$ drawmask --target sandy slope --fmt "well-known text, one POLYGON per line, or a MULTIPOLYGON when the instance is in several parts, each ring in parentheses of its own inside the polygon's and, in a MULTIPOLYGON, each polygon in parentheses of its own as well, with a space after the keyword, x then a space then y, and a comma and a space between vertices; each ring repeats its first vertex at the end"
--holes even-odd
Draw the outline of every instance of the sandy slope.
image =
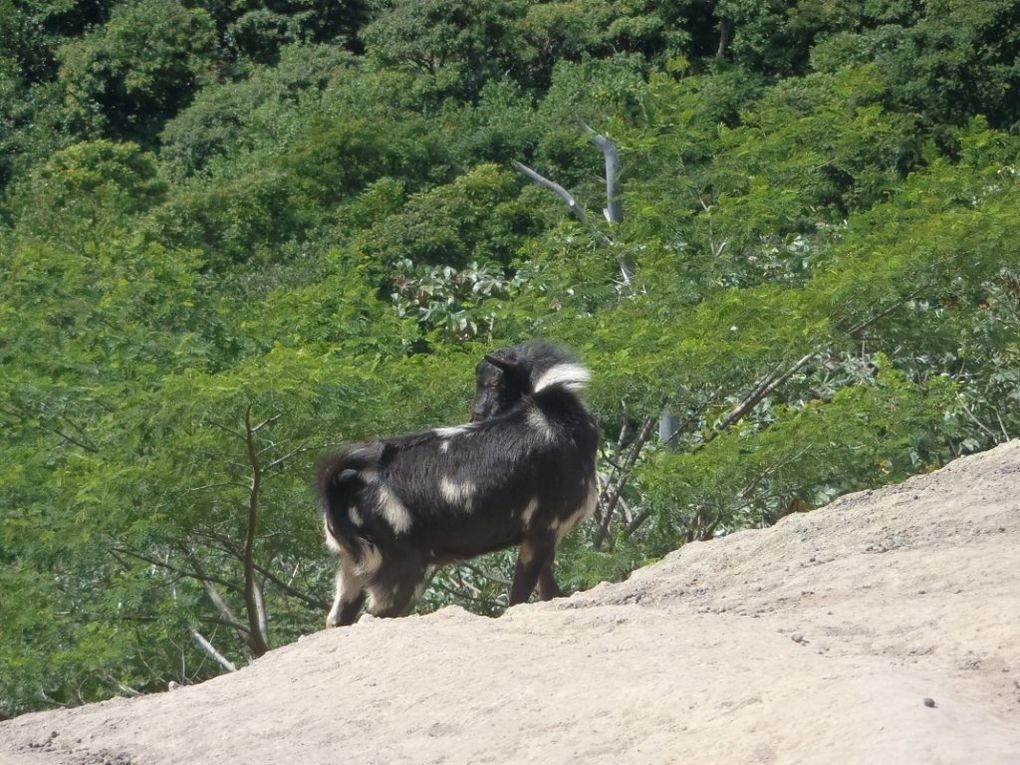
POLYGON ((317 633, 269 654, 242 671, 193 687, 142 698, 25 716, 0 724, 0 764, 33 765, 40 763, 677 763, 1020 763, 1020 440, 895 487, 848 496, 817 512, 786 518, 776 526, 686 547, 620 585, 606 585, 555 603, 519 607, 497 620, 474 617, 458 609, 399 620, 364 620, 352 628, 317 633))

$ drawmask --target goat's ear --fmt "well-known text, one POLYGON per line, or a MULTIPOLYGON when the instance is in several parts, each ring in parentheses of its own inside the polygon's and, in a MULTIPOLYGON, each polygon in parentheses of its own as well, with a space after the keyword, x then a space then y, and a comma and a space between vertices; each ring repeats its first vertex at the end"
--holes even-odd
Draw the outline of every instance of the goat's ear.
POLYGON ((488 354, 484 356, 485 361, 500 369, 506 373, 515 376, 527 378, 527 371, 524 365, 518 360, 499 357, 488 354))

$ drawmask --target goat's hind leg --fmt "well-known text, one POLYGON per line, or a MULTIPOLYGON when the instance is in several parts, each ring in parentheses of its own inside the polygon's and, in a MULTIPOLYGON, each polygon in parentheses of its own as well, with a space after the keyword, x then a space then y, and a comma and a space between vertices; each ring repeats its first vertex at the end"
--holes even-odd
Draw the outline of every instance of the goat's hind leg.
POLYGON ((543 599, 550 599, 545 597, 550 580, 558 593, 559 589, 552 576, 552 562, 555 554, 556 540, 552 535, 548 536, 526 539, 520 544, 513 582, 511 586, 509 605, 513 606, 527 601, 541 577, 543 581, 543 599))
POLYGON ((558 585, 554 576, 553 564, 553 560, 550 556, 549 562, 542 569, 539 576, 538 584, 541 601, 546 601, 563 596, 563 592, 558 585))

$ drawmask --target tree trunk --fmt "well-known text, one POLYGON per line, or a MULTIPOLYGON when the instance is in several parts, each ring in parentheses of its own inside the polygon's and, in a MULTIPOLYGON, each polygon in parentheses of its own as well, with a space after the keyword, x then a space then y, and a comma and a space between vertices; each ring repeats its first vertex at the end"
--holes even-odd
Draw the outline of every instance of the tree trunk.
POLYGON ((269 649, 261 603, 261 596, 255 576, 254 553, 254 543, 256 538, 260 495, 263 473, 258 456, 256 445, 256 433, 266 422, 254 427, 251 422, 251 405, 246 408, 244 420, 246 443, 249 461, 252 470, 247 511, 245 542, 243 550, 244 589, 243 594, 245 602, 248 625, 248 645, 256 658, 266 653, 269 649))

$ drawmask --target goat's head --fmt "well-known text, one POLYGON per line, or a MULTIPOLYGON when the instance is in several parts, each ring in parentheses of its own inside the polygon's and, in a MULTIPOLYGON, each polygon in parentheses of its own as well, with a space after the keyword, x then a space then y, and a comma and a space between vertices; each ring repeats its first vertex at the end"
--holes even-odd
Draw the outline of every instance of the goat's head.
POLYGON ((549 385, 562 385, 572 390, 579 390, 588 379, 588 373, 571 354, 559 347, 540 341, 528 343, 508 348, 486 355, 476 368, 476 394, 471 416, 472 422, 489 419, 509 411, 525 397, 549 385))
POLYGON ((510 354, 513 348, 499 353, 504 355, 488 354, 476 367, 476 394, 471 416, 471 422, 486 420, 510 410, 525 396, 531 392, 530 371, 524 363, 510 354))

